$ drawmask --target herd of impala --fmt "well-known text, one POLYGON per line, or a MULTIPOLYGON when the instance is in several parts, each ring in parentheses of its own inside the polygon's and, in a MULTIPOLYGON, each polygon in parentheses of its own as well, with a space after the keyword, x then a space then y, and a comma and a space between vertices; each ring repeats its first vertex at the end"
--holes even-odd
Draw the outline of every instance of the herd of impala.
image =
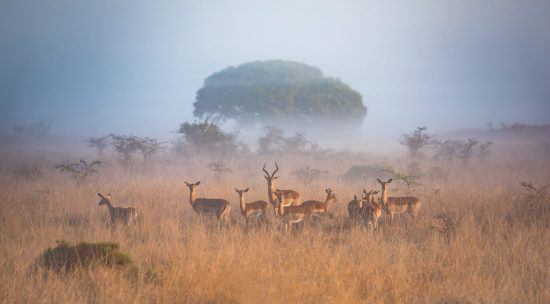
MULTIPOLYGON (((269 206, 274 209, 278 220, 278 225, 283 225, 285 231, 290 232, 293 225, 307 220, 314 216, 320 217, 326 214, 331 204, 338 200, 330 188, 326 189, 326 201, 309 200, 302 202, 300 193, 293 190, 276 189, 275 181, 279 176, 275 176, 279 169, 275 162, 276 169, 270 174, 266 169, 264 164, 263 169, 267 182, 269 203, 262 200, 251 202, 246 202, 246 196, 249 188, 241 190, 235 189, 239 199, 240 210, 247 227, 250 220, 256 220, 266 223, 269 206)), ((383 181, 376 179, 381 186, 381 195, 377 201, 374 196, 380 192, 372 190, 368 192, 364 189, 360 199, 355 194, 353 200, 349 202, 348 207, 349 218, 355 221, 364 221, 365 225, 377 228, 379 219, 383 210, 387 214, 391 225, 396 213, 406 213, 414 218, 421 206, 421 201, 416 197, 388 197, 388 186, 393 180, 383 181)), ((196 198, 196 188, 200 185, 200 181, 195 183, 184 182, 190 191, 189 201, 194 212, 202 216, 214 216, 220 221, 228 221, 230 214, 231 206, 230 202, 224 199, 202 198, 196 198)), ((98 193, 100 200, 99 205, 107 205, 110 215, 112 224, 132 224, 138 220, 138 211, 132 208, 113 207, 110 194, 105 195, 98 193)))

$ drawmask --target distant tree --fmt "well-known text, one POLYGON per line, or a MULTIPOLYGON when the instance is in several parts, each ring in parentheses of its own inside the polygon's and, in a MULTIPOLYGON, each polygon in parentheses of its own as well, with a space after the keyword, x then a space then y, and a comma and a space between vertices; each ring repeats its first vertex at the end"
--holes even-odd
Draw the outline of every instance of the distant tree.
POLYGON ((478 156, 481 161, 485 161, 492 153, 491 147, 495 144, 491 141, 487 141, 478 145, 478 156))
POLYGON ((102 163, 99 161, 93 161, 89 163, 82 159, 78 162, 64 162, 55 166, 55 170, 56 169, 60 170, 60 172, 65 172, 70 174, 75 182, 77 186, 79 186, 87 182, 89 178, 98 173, 98 171, 94 168, 102 163))
POLYGON ((223 175, 232 173, 232 170, 228 168, 224 162, 220 160, 220 161, 217 162, 213 162, 209 163, 209 169, 214 172, 214 176, 218 183, 221 183, 222 177, 223 175))
POLYGON ((136 136, 130 135, 117 135, 111 134, 112 140, 112 145, 115 152, 119 153, 122 157, 124 166, 127 167, 131 159, 131 155, 139 150, 139 140, 136 136))
POLYGON ((294 153, 310 151, 320 151, 319 147, 307 139, 306 135, 304 133, 298 132, 293 136, 288 137, 283 135, 284 131, 281 129, 273 127, 267 127, 265 130, 265 134, 258 139, 258 152, 262 154, 268 154, 284 152, 287 153, 294 153))
POLYGON ((342 176, 343 179, 350 181, 362 181, 373 178, 387 178, 393 175, 387 173, 392 168, 382 165, 354 165, 347 170, 342 176))
POLYGON ((142 138, 136 137, 135 139, 137 148, 141 153, 146 163, 149 161, 152 156, 162 150, 164 143, 155 138, 147 138, 149 137, 142 138))
POLYGON ((284 138, 283 141, 285 146, 284 149, 287 152, 301 152, 305 151, 307 147, 310 142, 306 137, 304 133, 298 132, 293 135, 295 136, 284 138))
POLYGON ((242 146, 236 141, 236 134, 224 132, 217 124, 206 121, 190 123, 186 122, 182 123, 176 133, 183 135, 184 144, 193 148, 194 150, 208 153, 213 152, 231 153, 236 152, 242 146))
POLYGON ((42 121, 26 125, 17 125, 13 126, 13 137, 16 141, 21 140, 25 141, 28 140, 40 140, 46 138, 50 135, 51 127, 51 123, 47 123, 42 121))
POLYGON ((479 141, 475 138, 468 138, 465 142, 461 143, 457 151, 457 157, 462 160, 463 163, 466 164, 468 163, 471 157, 475 155, 477 149, 479 144, 479 141))
POLYGON ((399 181, 403 183, 407 186, 407 193, 411 195, 411 190, 416 186, 421 186, 421 179, 423 175, 419 168, 418 163, 412 163, 408 165, 407 171, 401 171, 395 170, 392 168, 382 170, 390 174, 392 179, 396 181, 399 181))
POLYGON ((258 139, 258 152, 264 154, 270 154, 278 151, 283 144, 284 143, 283 130, 275 127, 265 127, 265 134, 258 139))
POLYGON ((456 140, 446 140, 441 142, 437 142, 435 146, 435 150, 434 159, 439 160, 447 161, 447 162, 451 161, 456 157, 461 146, 461 142, 456 140))
POLYGON ((29 181, 33 181, 37 180, 43 176, 43 173, 41 169, 36 165, 28 166, 29 165, 25 165, 14 171, 15 178, 18 179, 23 179, 29 181))
POLYGON ((312 183, 324 176, 328 175, 328 171, 314 168, 310 168, 309 166, 305 166, 293 172, 293 173, 296 177, 296 178, 302 182, 306 188, 312 183))
POLYGON ((406 134, 402 135, 401 144, 407 147, 409 154, 413 157, 417 157, 421 149, 426 147, 435 145, 434 137, 431 135, 426 133, 427 127, 418 127, 414 132, 410 134, 406 134))
POLYGON ((210 76, 205 80, 204 85, 197 93, 194 112, 195 117, 219 120, 234 119, 241 124, 248 125, 267 125, 285 121, 291 121, 299 125, 314 125, 335 120, 357 126, 361 124, 367 112, 360 94, 338 79, 324 77, 320 69, 300 63, 278 60, 258 61, 227 68, 210 76))
POLYGON ((102 156, 103 154, 104 149, 109 145, 109 138, 110 136, 106 135, 108 136, 96 137, 92 137, 87 140, 88 146, 97 150, 99 155, 102 156))

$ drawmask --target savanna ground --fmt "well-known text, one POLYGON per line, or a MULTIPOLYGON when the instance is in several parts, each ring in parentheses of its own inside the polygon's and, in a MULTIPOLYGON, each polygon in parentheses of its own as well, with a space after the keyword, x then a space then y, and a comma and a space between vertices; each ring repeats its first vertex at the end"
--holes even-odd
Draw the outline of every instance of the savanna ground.
MULTIPOLYGON (((23 157, 5 156, 0 176, 0 302, 25 303, 278 303, 286 302, 307 303, 546 303, 550 301, 550 217, 548 197, 534 197, 520 182, 531 181, 538 185, 550 184, 550 161, 546 158, 496 156, 485 162, 436 164, 449 172, 447 180, 441 177, 423 178, 422 184, 411 191, 423 201, 419 219, 411 223, 403 215, 391 228, 384 213, 380 229, 373 232, 350 222, 347 216, 347 203, 364 189, 379 189, 374 177, 363 180, 345 180, 340 177, 351 165, 367 163, 386 163, 396 167, 405 166, 411 161, 399 156, 382 158, 358 153, 335 153, 320 155, 234 157, 226 162, 232 173, 225 174, 219 183, 212 175, 206 158, 182 159, 160 156, 146 167, 136 165, 125 171, 113 157, 105 158, 97 178, 77 187, 69 176, 59 173, 47 160, 42 175, 31 179, 14 177, 12 166, 25 164, 23 157), (326 187, 332 188, 339 201, 329 209, 331 216, 286 235, 276 228, 243 230, 235 188, 251 187, 248 200, 267 199, 267 187, 261 168, 265 160, 272 168, 271 160, 277 160, 281 168, 277 186, 301 191, 303 199, 324 200, 326 187), (71 243, 109 241, 118 242, 122 250, 131 255, 139 271, 136 278, 130 280, 127 271, 116 268, 102 268, 62 275, 28 275, 29 266, 46 248, 55 246, 57 239, 71 243), (194 182, 199 180, 198 197, 223 197, 232 203, 231 222, 228 227, 219 227, 208 220, 201 220, 191 209, 184 181, 194 182), (108 213, 106 206, 98 206, 97 192, 111 192, 115 206, 134 206, 143 217, 136 228, 112 230, 106 226, 108 213), (329 174, 306 187, 291 174, 294 170, 305 165, 327 170, 329 174), (149 273, 154 273, 154 279, 146 279, 149 273)), ((394 182, 389 189, 389 196, 404 193, 404 186, 394 182)), ((419 160, 420 168, 429 168, 434 161, 419 160)))

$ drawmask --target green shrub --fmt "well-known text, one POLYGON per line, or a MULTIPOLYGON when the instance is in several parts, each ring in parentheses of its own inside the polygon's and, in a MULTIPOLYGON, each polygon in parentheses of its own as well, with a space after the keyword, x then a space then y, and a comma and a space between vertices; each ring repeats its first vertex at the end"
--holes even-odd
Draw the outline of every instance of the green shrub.
POLYGON ((84 242, 74 246, 65 241, 60 241, 56 247, 46 249, 42 254, 35 262, 35 267, 40 267, 46 270, 50 270, 56 272, 70 272, 78 268, 83 269, 87 269, 91 267, 99 265, 112 267, 117 266, 126 266, 132 263, 131 257, 125 253, 119 252, 119 244, 110 242, 92 243, 84 242))

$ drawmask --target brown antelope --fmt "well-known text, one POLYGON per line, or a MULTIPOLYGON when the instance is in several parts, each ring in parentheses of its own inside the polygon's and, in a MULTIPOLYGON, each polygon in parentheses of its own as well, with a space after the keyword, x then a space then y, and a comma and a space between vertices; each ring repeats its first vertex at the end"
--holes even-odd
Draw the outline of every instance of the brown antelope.
POLYGON ((349 202, 348 205, 348 213, 351 220, 357 221, 360 217, 361 211, 363 207, 364 202, 367 198, 363 196, 359 200, 356 195, 354 195, 354 199, 349 202))
POLYGON ((138 218, 138 214, 137 210, 131 207, 126 208, 120 207, 113 207, 112 201, 110 193, 106 195, 100 194, 102 193, 97 193, 100 198, 99 205, 107 205, 110 214, 111 220, 111 224, 114 225, 121 223, 122 224, 127 225, 136 223, 138 218))
POLYGON ((291 232, 293 224, 296 224, 306 220, 313 214, 313 208, 311 205, 307 206, 300 205, 298 206, 293 206, 289 204, 290 200, 285 199, 285 193, 281 192, 275 193, 279 203, 277 210, 280 221, 278 225, 282 223, 286 232, 291 232), (283 205, 287 202, 289 205, 283 205))
POLYGON ((416 216, 421 206, 421 201, 416 197, 387 197, 387 188, 388 184, 392 182, 392 178, 384 182, 379 179, 376 180, 381 184, 382 190, 380 201, 379 200, 384 210, 388 215, 391 224, 393 221, 394 214, 407 212, 413 219, 416 216))
POLYGON ((336 203, 337 201, 336 195, 334 194, 330 188, 326 189, 327 196, 325 202, 318 201, 314 200, 309 200, 302 203, 301 206, 314 208, 313 209, 313 215, 316 215, 321 216, 325 214, 330 206, 331 203, 336 203))
POLYGON ((265 223, 267 218, 266 213, 268 207, 268 203, 262 200, 256 201, 250 203, 246 203, 246 196, 249 188, 242 190, 235 188, 235 190, 238 194, 240 199, 240 207, 241 213, 245 220, 245 226, 248 227, 248 221, 253 218, 260 218, 265 223))
POLYGON ((269 200, 274 209, 277 205, 276 203, 277 197, 277 193, 285 194, 281 197, 284 197, 285 201, 283 205, 285 206, 290 205, 296 206, 300 205, 301 198, 300 194, 296 191, 292 190, 288 190, 276 189, 275 183, 275 179, 279 178, 279 176, 274 176, 279 169, 277 163, 275 162, 276 169, 271 175, 265 168, 267 163, 264 163, 263 170, 266 175, 264 176, 268 183, 268 194, 269 200))
POLYGON ((378 227, 378 220, 382 213, 382 205, 375 201, 374 195, 379 192, 372 190, 368 192, 363 188, 364 197, 367 199, 364 201, 368 202, 362 207, 361 214, 362 215, 366 225, 372 225, 376 230, 378 227))
POLYGON ((189 201, 193 209, 197 214, 210 216, 211 215, 215 215, 218 220, 223 220, 227 221, 229 217, 231 205, 227 200, 221 199, 196 198, 196 187, 200 185, 200 181, 193 184, 191 183, 185 182, 190 191, 190 196, 189 201))

